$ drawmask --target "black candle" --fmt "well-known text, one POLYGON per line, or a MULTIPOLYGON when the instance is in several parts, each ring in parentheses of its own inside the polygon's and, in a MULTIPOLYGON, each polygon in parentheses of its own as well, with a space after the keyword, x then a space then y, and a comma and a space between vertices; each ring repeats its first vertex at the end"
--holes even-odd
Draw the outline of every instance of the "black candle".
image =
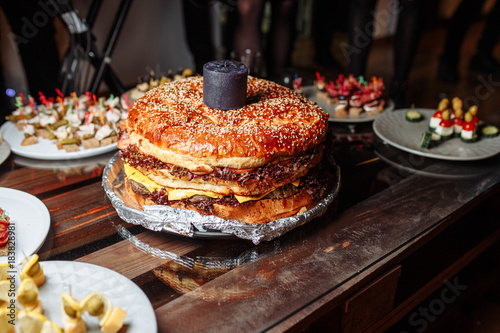
POLYGON ((243 107, 246 103, 248 67, 244 64, 240 62, 229 60, 217 60, 204 64, 203 70, 203 101, 205 105, 212 108, 226 110, 237 109, 243 107))

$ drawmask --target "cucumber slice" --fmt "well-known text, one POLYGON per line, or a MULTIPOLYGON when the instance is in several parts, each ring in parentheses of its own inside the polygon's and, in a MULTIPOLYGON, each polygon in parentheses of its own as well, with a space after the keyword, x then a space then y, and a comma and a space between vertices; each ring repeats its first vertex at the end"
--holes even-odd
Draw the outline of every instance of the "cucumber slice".
POLYGON ((499 130, 496 126, 490 125, 482 128, 481 133, 483 138, 493 138, 499 135, 499 130))
POLYGON ((412 109, 409 109, 406 113, 405 118, 407 121, 412 122, 418 122, 422 120, 422 114, 416 110, 412 109))
POLYGON ((473 136, 473 137, 469 139, 461 137, 461 141, 465 143, 473 143, 477 141, 478 140, 478 136, 476 135, 473 136))
POLYGON ((431 141, 432 137, 432 133, 428 132, 424 132, 422 135, 421 140, 421 144, 419 145, 423 148, 429 148, 431 141))
POLYGON ((441 135, 441 141, 445 141, 448 140, 453 137, 453 134, 449 134, 447 135, 441 135))

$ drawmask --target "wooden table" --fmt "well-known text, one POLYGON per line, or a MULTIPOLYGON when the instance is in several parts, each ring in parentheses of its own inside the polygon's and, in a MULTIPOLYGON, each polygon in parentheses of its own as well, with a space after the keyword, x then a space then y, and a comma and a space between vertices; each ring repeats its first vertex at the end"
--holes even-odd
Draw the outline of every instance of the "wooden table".
POLYGON ((450 282, 453 277, 484 251, 497 245, 500 237, 499 210, 500 169, 498 156, 487 160, 474 162, 450 162, 426 159, 402 152, 380 143, 367 131, 364 135, 354 136, 338 134, 335 155, 342 172, 341 190, 337 199, 323 216, 274 240, 256 245, 239 239, 194 239, 151 231, 121 221, 100 184, 103 167, 114 152, 84 168, 71 168, 68 161, 44 168, 40 161, 21 159, 13 154, 0 167, 0 186, 25 191, 41 199, 51 214, 51 228, 49 235, 39 253, 41 260, 68 260, 96 264, 118 272, 135 282, 148 296, 155 310, 159 332, 232 332, 325 330, 355 332, 365 329, 383 331, 413 311, 421 301, 450 282), (168 272, 176 284, 167 281, 168 272))

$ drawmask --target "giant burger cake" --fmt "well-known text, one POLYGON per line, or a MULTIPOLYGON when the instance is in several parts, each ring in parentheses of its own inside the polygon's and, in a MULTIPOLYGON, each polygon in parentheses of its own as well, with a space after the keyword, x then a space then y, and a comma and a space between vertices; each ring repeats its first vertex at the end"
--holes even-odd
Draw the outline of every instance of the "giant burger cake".
POLYGON ((120 134, 120 155, 124 165, 125 183, 128 194, 141 205, 167 205, 174 208, 193 210, 205 215, 214 215, 224 219, 241 221, 250 224, 261 224, 302 213, 313 207, 324 197, 327 190, 327 183, 318 170, 324 150, 329 117, 316 104, 293 90, 269 81, 247 75, 248 69, 242 63, 220 60, 205 64, 203 76, 192 77, 167 83, 148 92, 134 103, 130 109, 123 129, 120 134))

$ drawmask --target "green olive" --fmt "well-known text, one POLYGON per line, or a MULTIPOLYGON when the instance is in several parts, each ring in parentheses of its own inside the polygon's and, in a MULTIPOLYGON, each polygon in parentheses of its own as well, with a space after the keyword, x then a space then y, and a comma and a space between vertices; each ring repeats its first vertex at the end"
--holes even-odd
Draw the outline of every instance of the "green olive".
POLYGON ((467 112, 464 117, 465 122, 471 122, 473 119, 473 115, 469 112, 467 112))
POLYGON ((63 307, 65 312, 68 316, 72 318, 76 318, 77 314, 77 313, 70 305, 65 303, 63 307))
POLYGON ((92 297, 88 302, 86 307, 89 314, 93 316, 97 316, 101 315, 104 311, 104 304, 103 300, 99 297, 92 297))
POLYGON ((18 297, 17 297, 19 302, 24 305, 28 306, 33 304, 36 303, 36 302, 38 298, 37 292, 34 290, 24 290, 23 292, 19 293, 18 297))

